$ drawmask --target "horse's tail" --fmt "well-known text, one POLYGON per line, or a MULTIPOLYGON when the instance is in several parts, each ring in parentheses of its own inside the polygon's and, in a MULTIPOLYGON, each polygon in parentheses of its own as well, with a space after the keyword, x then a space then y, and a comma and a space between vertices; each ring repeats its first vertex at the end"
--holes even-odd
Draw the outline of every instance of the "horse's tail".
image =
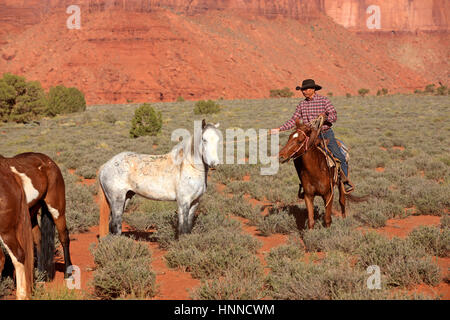
POLYGON ((40 228, 41 232, 41 249, 39 254, 38 252, 38 269, 42 272, 44 272, 47 279, 50 280, 54 279, 55 271, 54 257, 55 247, 55 224, 50 212, 45 202, 42 206, 41 220, 41 224, 40 228))
POLYGON ((364 202, 368 200, 369 199, 369 195, 362 196, 360 197, 349 194, 346 194, 346 198, 351 201, 354 202, 364 202))
POLYGON ((109 231, 109 225, 110 207, 105 195, 102 185, 99 178, 99 186, 98 190, 99 200, 100 213, 99 228, 99 236, 102 237, 108 235, 109 231))

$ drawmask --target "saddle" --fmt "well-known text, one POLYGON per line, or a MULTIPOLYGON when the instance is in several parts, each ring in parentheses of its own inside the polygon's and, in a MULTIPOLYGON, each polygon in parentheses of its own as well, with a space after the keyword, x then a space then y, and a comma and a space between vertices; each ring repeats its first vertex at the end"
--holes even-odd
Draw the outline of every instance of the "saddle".
MULTIPOLYGON (((317 147, 324 154, 328 168, 336 167, 336 170, 334 170, 333 181, 334 184, 337 184, 339 177, 342 177, 341 182, 345 182, 345 176, 341 169, 341 163, 339 159, 334 156, 327 146, 329 139, 321 139, 317 147)), ((347 162, 347 164, 350 158, 348 147, 340 140, 336 138, 336 141, 341 151, 344 155, 347 162)))

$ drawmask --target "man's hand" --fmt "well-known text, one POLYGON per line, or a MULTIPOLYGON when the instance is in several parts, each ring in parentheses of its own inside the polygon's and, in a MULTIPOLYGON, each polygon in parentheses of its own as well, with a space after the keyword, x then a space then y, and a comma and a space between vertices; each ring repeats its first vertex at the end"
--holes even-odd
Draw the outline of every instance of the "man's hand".
POLYGON ((324 113, 323 113, 318 116, 322 116, 325 122, 327 120, 328 116, 324 113))
POLYGON ((271 135, 272 134, 276 134, 280 132, 280 129, 278 128, 274 128, 276 129, 269 129, 269 134, 271 135))

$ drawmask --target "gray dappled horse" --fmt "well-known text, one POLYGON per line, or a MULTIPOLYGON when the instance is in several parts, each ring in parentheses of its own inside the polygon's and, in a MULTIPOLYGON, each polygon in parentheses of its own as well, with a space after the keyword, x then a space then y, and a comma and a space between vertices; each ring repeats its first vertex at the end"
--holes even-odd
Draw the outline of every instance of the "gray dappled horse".
POLYGON ((139 154, 132 152, 124 152, 116 155, 102 166, 99 173, 100 192, 100 220, 99 229, 100 237, 108 235, 108 221, 109 223, 109 231, 114 234, 121 234, 122 222, 122 216, 127 201, 136 194, 152 200, 177 201, 178 207, 178 235, 187 233, 192 230, 195 211, 199 204, 200 197, 206 192, 208 168, 219 164, 219 158, 218 153, 221 134, 218 128, 220 124, 207 124, 203 119, 202 123, 201 138, 192 137, 181 141, 168 154, 158 155, 139 154))

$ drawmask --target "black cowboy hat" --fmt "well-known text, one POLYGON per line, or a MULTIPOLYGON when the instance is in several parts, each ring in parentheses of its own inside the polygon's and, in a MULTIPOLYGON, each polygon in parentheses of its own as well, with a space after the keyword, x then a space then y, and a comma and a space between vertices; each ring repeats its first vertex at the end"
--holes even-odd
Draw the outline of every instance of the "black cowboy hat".
POLYGON ((309 88, 315 88, 313 89, 318 90, 322 89, 322 87, 316 84, 314 80, 312 79, 307 79, 303 81, 301 86, 297 86, 296 89, 297 90, 305 90, 309 88))

